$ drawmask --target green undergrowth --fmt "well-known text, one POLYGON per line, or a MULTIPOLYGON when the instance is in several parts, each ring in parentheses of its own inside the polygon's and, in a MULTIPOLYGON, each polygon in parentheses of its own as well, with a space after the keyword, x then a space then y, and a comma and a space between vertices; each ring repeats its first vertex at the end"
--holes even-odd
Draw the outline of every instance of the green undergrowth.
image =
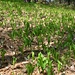
MULTIPOLYGON (((70 9, 66 9, 58 7, 54 7, 47 5, 40 4, 34 3, 26 3, 20 0, 15 0, 17 1, 11 0, 7 0, 9 1, 4 0, 0 0, 0 27, 8 27, 6 28, 12 27, 12 31, 8 34, 11 38, 13 41, 17 40, 17 39, 21 41, 22 45, 20 46, 19 46, 18 50, 24 57, 24 50, 26 50, 26 48, 30 48, 30 49, 32 53, 32 59, 37 61, 37 64, 33 65, 32 63, 27 64, 26 68, 27 68, 28 75, 31 75, 33 72, 35 67, 38 67, 39 71, 40 71, 41 68, 43 74, 45 70, 47 73, 47 75, 54 75, 53 72, 53 63, 57 65, 58 71, 60 72, 65 65, 69 63, 71 58, 75 58, 75 11, 70 9), (36 46, 38 46, 37 50, 39 50, 39 52, 37 56, 37 58, 35 58, 35 52, 34 52, 32 47, 33 45, 36 46), (43 53, 41 53, 41 50, 43 50, 43 53), (21 27, 22 26, 24 27, 21 27)), ((3 54, 1 51, 1 54, 4 62, 4 58, 5 52, 3 54)), ((14 60, 13 61, 14 63, 14 60)))

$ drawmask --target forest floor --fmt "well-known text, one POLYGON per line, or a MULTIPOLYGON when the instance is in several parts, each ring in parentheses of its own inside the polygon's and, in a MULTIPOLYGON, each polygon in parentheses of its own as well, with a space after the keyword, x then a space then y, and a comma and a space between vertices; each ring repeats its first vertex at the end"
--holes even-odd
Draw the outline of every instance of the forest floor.
MULTIPOLYGON (((6 52, 4 56, 4 59, 2 59, 1 53, 0 54, 0 75, 28 75, 27 73, 26 64, 31 63, 34 65, 37 61, 36 62, 37 57, 40 52, 45 56, 48 55, 42 50, 38 50, 38 47, 35 43, 32 47, 33 51, 35 54, 35 59, 33 63, 31 58, 32 52, 31 48, 28 47, 24 48, 24 50, 23 54, 19 51, 19 47, 22 46, 23 42, 20 40, 22 39, 16 38, 14 41, 11 37, 16 37, 14 36, 16 35, 12 34, 10 38, 10 34, 13 32, 12 26, 18 30, 19 29, 23 29, 24 27, 24 23, 25 21, 30 24, 31 28, 33 25, 33 29, 35 27, 38 31, 39 27, 37 26, 41 24, 45 27, 48 25, 46 24, 51 24, 51 26, 49 25, 51 29, 47 32, 48 34, 54 36, 52 37, 58 36, 58 38, 51 40, 50 44, 54 46, 54 42, 59 40, 59 43, 55 43, 57 47, 60 47, 61 52, 60 56, 62 53, 64 57, 64 51, 68 52, 66 51, 68 50, 62 50, 65 48, 63 46, 69 45, 69 43, 74 44, 75 44, 75 28, 74 30, 75 24, 75 11, 70 9, 65 9, 58 6, 51 6, 51 7, 47 5, 38 4, 34 3, 27 4, 23 2, 20 0, 7 0, 9 1, 4 0, 0 0, 0 51, 1 52, 1 50, 5 50, 6 52), (61 42, 65 41, 67 42, 65 43, 61 43, 61 42), (30 57, 28 60, 28 55, 30 55, 30 57), (64 40, 67 38, 68 38, 68 40, 64 40), (61 46, 64 48, 61 49, 61 46), (69 32, 72 31, 71 33, 69 32), (36 28, 38 27, 38 29, 36 28), (59 37, 60 35, 60 39, 59 37), (71 41, 70 39, 71 37, 71 41), (66 44, 64 45, 62 44, 66 44), (60 45, 57 45, 58 44, 60 45)), ((70 61, 64 67, 61 71, 58 71, 58 68, 56 63, 52 63, 53 69, 53 71, 54 75, 75 75, 75 60, 73 55, 71 53, 71 58, 69 55, 69 59, 67 58, 66 58, 63 60, 68 59, 67 61, 70 61)), ((44 74, 40 68, 40 73, 37 66, 33 71, 32 75, 47 75, 46 71, 45 70, 44 74)), ((39 33, 35 31, 37 30, 34 31, 37 33, 39 33)), ((47 30, 48 29, 44 30, 47 31, 47 30)), ((18 31, 19 35, 21 32, 19 33, 18 31)), ((44 36, 45 32, 43 35, 44 36)), ((29 33, 30 35, 30 32, 29 33)), ((19 36, 20 38, 20 35, 19 36)), ((35 40, 36 42, 36 39, 35 40)), ((46 41, 45 42, 46 44, 46 41)), ((63 64, 62 65, 63 67, 63 64)))
MULTIPOLYGON (((11 30, 11 28, 7 28, 7 27, 4 28, 0 27, 0 44, 1 42, 4 44, 0 45, 0 48, 4 48, 6 51, 5 58, 3 62, 2 63, 2 59, 0 55, 0 75, 27 75, 27 72, 25 66, 27 63, 32 62, 32 59, 28 60, 27 57, 30 53, 31 55, 31 51, 29 50, 25 51, 24 53, 24 57, 22 57, 22 54, 18 52, 18 46, 20 46, 20 42, 17 38, 14 42, 8 35, 8 34, 11 30), (13 60, 12 62, 14 56, 15 57, 17 58, 16 64, 15 62, 15 65, 12 64, 13 60), (17 52, 17 56, 16 53, 15 52, 17 52)), ((75 59, 70 59, 70 63, 69 61, 70 66, 66 65, 64 69, 62 71, 58 72, 56 65, 54 63, 54 68, 53 69, 54 75, 75 75, 75 59)), ((36 67, 32 75, 48 75, 46 73, 44 74, 41 72, 40 74, 39 72, 37 67, 36 67)), ((34 51, 36 55, 41 51, 37 50, 35 51, 34 51)), ((36 61, 35 62, 36 64, 36 61)))

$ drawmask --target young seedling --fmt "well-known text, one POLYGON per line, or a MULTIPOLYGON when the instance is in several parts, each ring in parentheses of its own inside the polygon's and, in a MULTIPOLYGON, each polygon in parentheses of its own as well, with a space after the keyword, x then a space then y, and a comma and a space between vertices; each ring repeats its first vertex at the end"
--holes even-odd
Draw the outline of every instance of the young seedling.
POLYGON ((32 42, 31 43, 31 39, 27 36, 24 37, 23 35, 23 42, 25 47, 30 47, 32 42))
POLYGON ((47 75, 54 75, 53 72, 53 68, 52 64, 53 60, 50 60, 51 51, 50 53, 50 50, 47 54, 47 58, 48 62, 46 70, 47 71, 47 75))
POLYGON ((41 34, 41 30, 40 26, 35 26, 37 27, 33 28, 33 35, 38 36, 41 34))
POLYGON ((32 53, 32 59, 34 60, 35 59, 35 55, 33 51, 32 53))
POLYGON ((39 46, 43 44, 43 39, 39 34, 38 39, 38 49, 40 49, 40 47, 39 46))
POLYGON ((52 60, 49 60, 48 62, 48 66, 46 72, 47 70, 47 75, 54 75, 53 70, 52 64, 52 60))
POLYGON ((6 51, 7 50, 1 49, 0 51, 2 58, 3 63, 4 62, 4 58, 6 51))
POLYGON ((21 40, 23 33, 23 31, 21 27, 20 29, 18 29, 17 35, 21 40))
POLYGON ((15 39, 18 34, 17 30, 16 29, 16 23, 12 23, 11 25, 12 29, 12 31, 9 35, 14 41, 15 39))
POLYGON ((29 22, 24 21, 24 26, 25 24, 24 28, 24 32, 25 34, 23 35, 29 36, 30 32, 30 26, 29 22))
POLYGON ((17 34, 16 30, 14 30, 10 33, 10 37, 14 40, 15 40, 17 34))
POLYGON ((39 69, 39 72, 41 67, 43 74, 45 69, 46 69, 48 62, 48 61, 46 57, 44 57, 44 56, 41 52, 38 54, 37 65, 39 69))
POLYGON ((59 53, 54 50, 56 49, 52 49, 52 54, 55 61, 57 62, 58 59, 59 61, 59 53))
POLYGON ((35 66, 30 63, 29 62, 26 66, 27 71, 28 75, 32 75, 32 74, 34 70, 35 66))
POLYGON ((13 66, 14 66, 17 60, 17 58, 15 57, 13 57, 13 61, 12 62, 13 66))
POLYGON ((24 46, 19 47, 21 46, 17 47, 19 48, 19 50, 24 57, 24 46))
POLYGON ((62 63, 58 60, 57 59, 58 71, 60 71, 62 67, 62 63))

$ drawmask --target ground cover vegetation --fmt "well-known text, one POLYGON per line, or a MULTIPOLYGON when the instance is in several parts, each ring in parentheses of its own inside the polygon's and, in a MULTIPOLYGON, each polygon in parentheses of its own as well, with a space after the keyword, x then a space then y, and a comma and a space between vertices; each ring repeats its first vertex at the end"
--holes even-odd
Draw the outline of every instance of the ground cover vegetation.
POLYGON ((0 0, 0 74, 2 75, 6 74, 11 75, 70 75, 74 75, 70 73, 67 73, 67 70, 69 70, 73 72, 75 75, 75 10, 69 9, 65 9, 63 6, 61 9, 61 6, 57 7, 52 5, 45 5, 37 3, 26 3, 23 1, 19 0, 13 1, 15 0, 7 0, 9 1, 4 0, 0 0))

